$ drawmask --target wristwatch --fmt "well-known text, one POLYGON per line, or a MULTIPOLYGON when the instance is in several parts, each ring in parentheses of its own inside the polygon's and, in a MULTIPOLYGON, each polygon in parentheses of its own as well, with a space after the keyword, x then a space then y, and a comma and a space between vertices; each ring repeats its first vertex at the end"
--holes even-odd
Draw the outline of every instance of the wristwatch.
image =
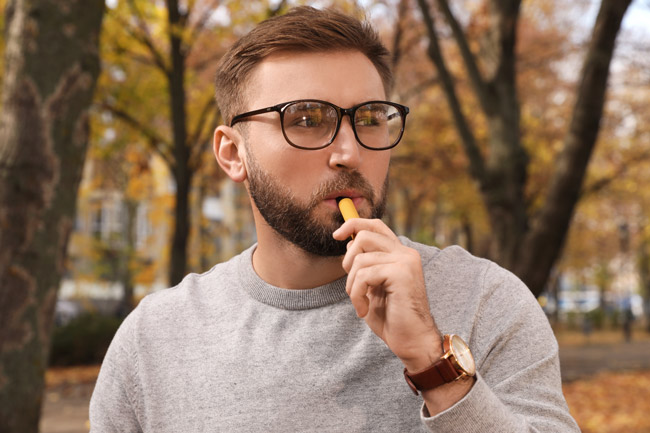
POLYGON ((460 336, 452 334, 444 335, 443 342, 443 355, 440 360, 436 362, 431 366, 418 372, 413 373, 409 373, 405 367, 404 374, 407 383, 416 395, 418 395, 418 390, 423 391, 433 389, 446 383, 452 382, 463 377, 473 377, 476 373, 475 361, 468 346, 460 336))

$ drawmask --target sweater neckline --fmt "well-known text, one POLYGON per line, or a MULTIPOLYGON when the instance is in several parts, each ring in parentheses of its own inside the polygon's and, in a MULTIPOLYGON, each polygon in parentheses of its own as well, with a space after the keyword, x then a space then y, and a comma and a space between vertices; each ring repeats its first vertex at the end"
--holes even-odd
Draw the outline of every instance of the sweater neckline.
POLYGON ((348 298, 345 288, 347 276, 343 277, 332 282, 315 288, 305 289, 287 289, 274 286, 261 279, 254 269, 252 263, 252 255, 257 245, 255 244, 240 254, 239 271, 243 289, 254 299, 262 303, 278 308, 288 310, 301 310, 318 308, 337 303, 348 298))

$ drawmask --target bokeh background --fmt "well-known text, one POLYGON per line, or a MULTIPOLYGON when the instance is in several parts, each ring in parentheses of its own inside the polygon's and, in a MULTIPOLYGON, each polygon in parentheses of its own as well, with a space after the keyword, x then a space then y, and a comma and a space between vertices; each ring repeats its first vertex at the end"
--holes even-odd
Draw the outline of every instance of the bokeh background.
POLYGON ((410 106, 406 135, 393 154, 387 221, 396 232, 441 248, 454 244, 504 265, 526 282, 547 314, 559 340, 565 394, 571 410, 584 432, 650 432, 650 133, 650 0, 509 0, 332 0, 328 1, 140 0, 0 0, 0 79, 3 85, 0 112, 0 408, 0 431, 88 432, 88 402, 103 354, 120 322, 146 294, 175 285, 188 272, 203 272, 256 242, 246 191, 221 174, 211 153, 212 133, 222 120, 214 101, 213 80, 216 64, 231 44, 260 21, 297 5, 334 6, 372 22, 390 49, 396 84, 388 98, 410 106))

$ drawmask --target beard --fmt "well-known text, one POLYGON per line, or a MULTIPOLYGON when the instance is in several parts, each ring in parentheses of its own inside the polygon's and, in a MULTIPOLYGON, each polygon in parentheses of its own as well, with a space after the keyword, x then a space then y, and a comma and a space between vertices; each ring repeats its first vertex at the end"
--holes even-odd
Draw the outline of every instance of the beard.
POLYGON ((331 236, 345 221, 338 210, 333 210, 321 221, 315 215, 317 206, 329 195, 333 192, 342 190, 353 189, 359 192, 369 201, 371 208, 370 218, 381 218, 385 212, 388 179, 387 175, 381 190, 376 198, 371 184, 356 170, 339 172, 336 177, 321 184, 311 196, 308 203, 304 205, 294 196, 288 188, 280 184, 260 167, 249 152, 249 163, 248 182, 249 192, 259 212, 272 229, 285 239, 310 254, 325 257, 341 256, 346 253, 347 241, 338 241, 331 236))

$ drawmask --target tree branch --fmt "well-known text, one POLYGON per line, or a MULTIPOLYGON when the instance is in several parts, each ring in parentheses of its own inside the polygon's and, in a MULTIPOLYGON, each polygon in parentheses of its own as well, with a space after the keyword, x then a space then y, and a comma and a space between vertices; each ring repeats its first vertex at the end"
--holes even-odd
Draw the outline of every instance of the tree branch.
POLYGON ((211 108, 216 111, 214 101, 211 96, 203 105, 199 114, 194 131, 189 133, 188 142, 189 146, 193 147, 202 133, 211 108))
POLYGON ((159 68, 159 65, 155 63, 155 60, 148 56, 133 52, 130 49, 119 43, 115 43, 111 50, 113 54, 119 57, 124 55, 128 55, 131 59, 140 64, 146 66, 155 68, 159 68))
POLYGON ((460 103, 454 87, 453 79, 445 64, 437 37, 435 23, 431 14, 426 0, 417 0, 422 11, 424 22, 428 33, 429 43, 427 52, 437 69, 440 80, 448 101, 453 118, 459 132, 463 146, 470 162, 470 172, 473 178, 481 183, 485 182, 486 176, 484 160, 474 136, 462 111, 460 103))
POLYGON ((488 84, 483 80, 474 56, 469 47, 468 42, 459 23, 452 13, 447 0, 436 0, 443 13, 451 29, 467 71, 471 83, 483 111, 487 113, 491 111, 493 104, 490 103, 491 95, 488 84))
POLYGON ((429 87, 439 84, 439 78, 433 77, 420 82, 411 87, 403 92, 401 98, 406 101, 410 100, 413 96, 421 95, 423 91, 429 87))
POLYGON ((608 176, 604 176, 594 181, 590 185, 585 185, 580 194, 580 198, 597 193, 608 187, 611 183, 622 176, 637 164, 650 159, 650 151, 645 151, 640 154, 629 158, 618 165, 613 172, 613 173, 608 176))
POLYGON ((496 40, 498 50, 498 60, 496 72, 494 79, 502 82, 509 83, 513 88, 515 85, 516 74, 515 67, 515 51, 517 28, 521 0, 501 0, 497 1, 493 1, 493 7, 497 8, 496 14, 498 34, 496 40))
POLYGON ((197 136, 193 148, 195 151, 191 157, 189 163, 191 168, 196 171, 200 169, 202 162, 201 157, 209 148, 212 143, 212 136, 213 132, 221 121, 221 117, 218 111, 216 109, 208 111, 212 114, 211 119, 208 123, 208 128, 202 128, 205 132, 197 136))
POLYGON ((405 17, 407 9, 407 0, 400 0, 398 7, 398 16, 397 21, 395 25, 395 31, 393 39, 392 50, 391 66, 391 70, 395 71, 400 60, 402 52, 401 48, 401 44, 404 32, 402 23, 405 17))
POLYGON ((190 35, 187 42, 188 47, 187 56, 194 46, 196 41, 207 25, 211 16, 213 15, 219 1, 213 1, 206 5, 205 5, 203 10, 199 18, 195 21, 190 30, 190 35))
POLYGON ((158 134, 153 130, 137 119, 125 110, 121 109, 106 101, 101 101, 98 105, 100 108, 105 109, 132 128, 136 130, 144 136, 152 149, 159 154, 171 169, 175 163, 172 156, 167 154, 162 147, 164 146, 168 148, 171 148, 171 143, 162 136, 158 134))
POLYGON ((158 66, 163 73, 168 76, 170 73, 170 67, 166 64, 163 54, 157 49, 146 24, 140 12, 135 4, 134 0, 128 0, 128 3, 132 12, 135 16, 139 32, 137 32, 132 28, 130 24, 121 19, 118 18, 126 31, 136 40, 146 47, 154 59, 154 63, 158 66))

